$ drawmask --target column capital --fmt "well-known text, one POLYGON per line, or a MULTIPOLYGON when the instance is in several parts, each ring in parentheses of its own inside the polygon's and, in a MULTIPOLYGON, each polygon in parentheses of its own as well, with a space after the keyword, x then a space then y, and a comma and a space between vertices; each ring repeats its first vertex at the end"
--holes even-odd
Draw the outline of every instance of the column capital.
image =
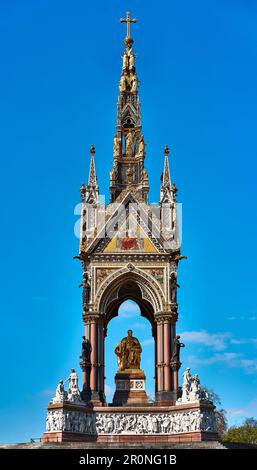
POLYGON ((155 314, 155 319, 157 323, 174 323, 176 322, 178 317, 177 312, 173 311, 160 311, 155 314))
POLYGON ((84 323, 86 324, 97 323, 101 321, 103 321, 103 315, 102 315, 98 312, 84 312, 83 310, 83 315, 82 315, 84 323))

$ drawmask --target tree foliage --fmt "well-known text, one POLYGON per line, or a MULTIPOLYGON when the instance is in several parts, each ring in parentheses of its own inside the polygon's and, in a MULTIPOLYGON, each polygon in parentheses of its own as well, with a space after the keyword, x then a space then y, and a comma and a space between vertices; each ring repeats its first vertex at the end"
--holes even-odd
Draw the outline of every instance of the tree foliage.
POLYGON ((225 442, 243 443, 256 444, 257 444, 257 420, 253 418, 246 418, 242 426, 234 426, 230 427, 226 433, 222 436, 222 440, 225 442))

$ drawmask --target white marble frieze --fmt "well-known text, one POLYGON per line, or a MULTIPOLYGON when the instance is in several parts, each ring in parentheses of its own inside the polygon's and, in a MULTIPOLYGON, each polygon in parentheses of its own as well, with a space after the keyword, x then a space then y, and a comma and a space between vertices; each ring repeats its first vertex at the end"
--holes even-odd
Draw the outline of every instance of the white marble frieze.
POLYGON ((93 435, 112 434, 116 435, 121 434, 140 434, 144 435, 163 434, 175 434, 204 431, 207 432, 215 432, 215 413, 210 410, 195 410, 165 413, 139 413, 135 412, 129 413, 116 413, 108 412, 85 413, 77 411, 67 411, 63 410, 49 410, 46 422, 46 432, 60 432, 65 431, 75 433, 83 433, 93 435))

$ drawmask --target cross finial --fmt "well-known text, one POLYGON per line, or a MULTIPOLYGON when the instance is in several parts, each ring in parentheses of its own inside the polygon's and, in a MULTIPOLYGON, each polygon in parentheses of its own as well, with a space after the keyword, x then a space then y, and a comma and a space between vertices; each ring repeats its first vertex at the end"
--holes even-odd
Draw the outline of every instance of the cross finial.
POLYGON ((123 23, 125 22, 127 25, 127 31, 126 38, 131 38, 130 33, 130 25, 131 23, 135 23, 138 21, 134 18, 131 18, 130 16, 130 12, 126 12, 126 18, 122 18, 121 17, 120 22, 123 23))

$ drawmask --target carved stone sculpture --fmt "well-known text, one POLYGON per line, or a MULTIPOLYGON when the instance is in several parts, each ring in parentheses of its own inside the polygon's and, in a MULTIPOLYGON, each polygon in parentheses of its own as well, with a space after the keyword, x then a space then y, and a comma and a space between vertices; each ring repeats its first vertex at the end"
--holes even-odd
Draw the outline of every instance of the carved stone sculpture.
POLYGON ((64 388, 64 382, 62 379, 58 384, 56 390, 54 398, 52 399, 52 403, 59 403, 64 401, 68 399, 68 395, 64 388))
POLYGON ((199 410, 181 411, 169 413, 152 412, 141 414, 135 411, 130 413, 85 413, 78 411, 72 411, 66 412, 62 410, 56 411, 49 411, 46 420, 46 428, 47 432, 59 432, 63 431, 93 435, 110 434, 142 434, 146 435, 167 434, 177 434, 202 431, 211 432, 215 432, 215 416, 214 412, 207 410, 199 410))
POLYGON ((66 381, 70 382, 69 383, 68 396, 68 400, 75 403, 79 403, 83 400, 81 400, 80 391, 78 385, 78 376, 75 370, 76 369, 71 368, 71 373, 66 381))
POLYGON ((181 398, 177 400, 177 404, 183 403, 205 401, 211 402, 209 399, 208 394, 205 390, 201 389, 200 382, 198 375, 194 375, 192 376, 190 372, 190 368, 187 368, 185 372, 183 374, 182 397, 181 398))

